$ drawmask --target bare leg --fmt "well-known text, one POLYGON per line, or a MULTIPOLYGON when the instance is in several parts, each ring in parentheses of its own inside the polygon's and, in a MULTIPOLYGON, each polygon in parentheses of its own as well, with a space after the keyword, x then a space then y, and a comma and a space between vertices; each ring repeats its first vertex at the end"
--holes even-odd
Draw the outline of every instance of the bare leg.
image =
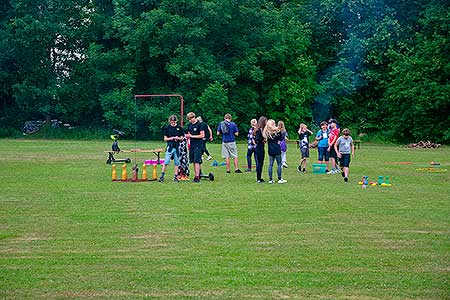
POLYGON ((200 164, 198 163, 194 163, 194 165, 195 177, 198 178, 200 177, 200 164))
POLYGON ((238 157, 234 158, 234 164, 235 170, 238 170, 239 169, 238 164, 238 158, 236 158, 238 157))
POLYGON ((229 172, 230 170, 230 158, 228 158, 230 157, 226 158, 226 171, 229 172))

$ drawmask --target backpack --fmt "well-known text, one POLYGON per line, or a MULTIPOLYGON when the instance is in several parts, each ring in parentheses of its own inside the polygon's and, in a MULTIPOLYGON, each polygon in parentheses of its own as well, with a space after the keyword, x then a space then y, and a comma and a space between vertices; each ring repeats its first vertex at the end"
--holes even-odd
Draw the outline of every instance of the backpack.
POLYGON ((225 121, 223 121, 220 123, 220 127, 222 134, 228 134, 229 132, 229 123, 225 121))

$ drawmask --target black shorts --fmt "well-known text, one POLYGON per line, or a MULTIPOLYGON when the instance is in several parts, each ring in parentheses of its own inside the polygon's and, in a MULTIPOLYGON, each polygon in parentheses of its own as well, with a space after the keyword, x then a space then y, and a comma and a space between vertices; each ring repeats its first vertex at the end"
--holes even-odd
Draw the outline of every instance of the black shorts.
POLYGON ((304 158, 309 158, 309 148, 301 148, 300 150, 301 154, 301 158, 303 159, 304 158))
POLYGON ((189 162, 192 163, 202 163, 203 145, 202 141, 201 143, 195 144, 191 144, 190 150, 189 153, 189 162))
POLYGON ((329 157, 331 158, 335 158, 333 159, 337 160, 337 154, 334 148, 334 146, 331 146, 330 153, 329 157))
POLYGON ((341 167, 347 167, 348 169, 351 160, 350 155, 351 154, 341 154, 340 163, 341 167))

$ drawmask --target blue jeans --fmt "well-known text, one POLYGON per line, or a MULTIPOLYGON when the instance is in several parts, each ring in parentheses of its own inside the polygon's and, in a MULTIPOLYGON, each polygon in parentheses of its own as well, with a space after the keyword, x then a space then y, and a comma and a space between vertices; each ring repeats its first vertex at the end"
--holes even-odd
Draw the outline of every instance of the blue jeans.
POLYGON ((278 179, 280 180, 282 177, 282 164, 281 155, 277 155, 275 156, 269 155, 269 165, 268 170, 269 180, 271 180, 273 179, 272 174, 273 176, 273 168, 274 162, 276 159, 277 163, 277 171, 278 179))

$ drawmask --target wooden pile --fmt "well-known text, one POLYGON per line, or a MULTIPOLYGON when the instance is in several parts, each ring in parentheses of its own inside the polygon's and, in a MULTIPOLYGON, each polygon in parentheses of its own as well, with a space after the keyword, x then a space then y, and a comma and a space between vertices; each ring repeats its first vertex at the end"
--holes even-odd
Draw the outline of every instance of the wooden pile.
POLYGON ((433 143, 429 141, 426 142, 422 141, 421 141, 417 143, 411 143, 406 146, 409 148, 421 148, 436 149, 440 147, 442 145, 440 144, 433 143))

